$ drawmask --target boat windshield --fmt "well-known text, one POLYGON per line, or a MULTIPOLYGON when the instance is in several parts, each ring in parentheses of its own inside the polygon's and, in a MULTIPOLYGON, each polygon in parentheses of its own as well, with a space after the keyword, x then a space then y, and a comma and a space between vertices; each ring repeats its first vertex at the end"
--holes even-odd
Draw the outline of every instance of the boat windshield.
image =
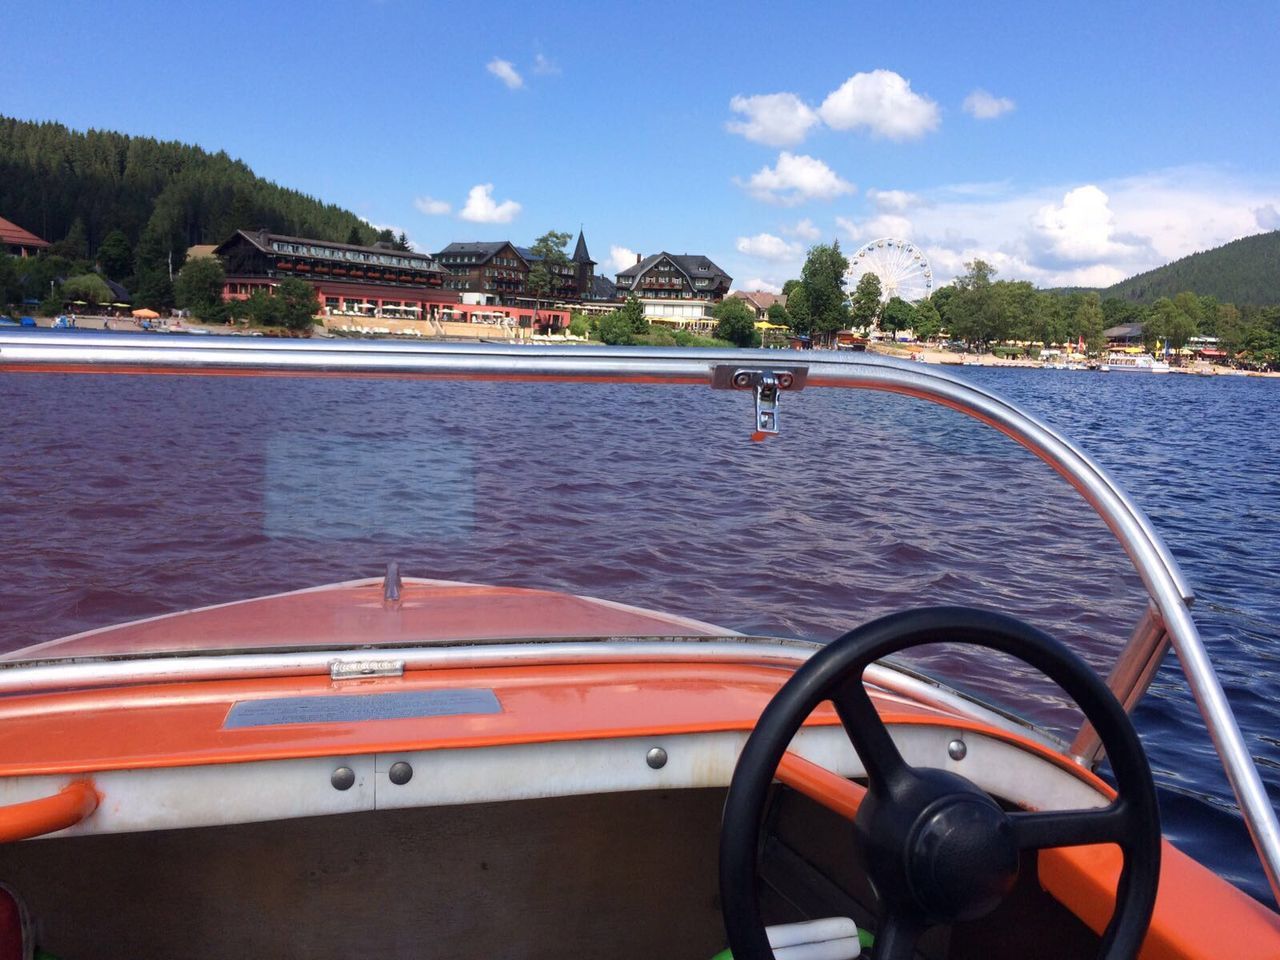
MULTIPOLYGON (((26 374, 0 380, 5 408, 24 412, 0 424, 7 504, 0 516, 0 654, 15 659, 417 644, 574 636, 645 634, 798 638, 825 642, 874 617, 921 605, 958 604, 996 609, 1024 619, 1068 643, 1106 676, 1147 606, 1146 594, 1123 550, 1092 508, 1044 462, 984 423, 921 398, 811 385, 782 399, 779 435, 753 443, 753 393, 698 385, 325 378, 26 374), (564 592, 660 612, 668 619, 641 625, 528 614, 553 609, 554 599, 531 594, 522 608, 508 608, 510 593, 437 591, 431 622, 383 613, 381 577, 391 561, 405 578, 564 592), (30 646, 119 623, 367 577, 364 593, 328 612, 324 627, 301 629, 295 611, 237 619, 153 620, 124 651, 102 632, 70 645, 30 646)), ((1052 684, 987 652, 925 647, 909 656, 912 667, 1065 735, 1079 723, 1052 684)))

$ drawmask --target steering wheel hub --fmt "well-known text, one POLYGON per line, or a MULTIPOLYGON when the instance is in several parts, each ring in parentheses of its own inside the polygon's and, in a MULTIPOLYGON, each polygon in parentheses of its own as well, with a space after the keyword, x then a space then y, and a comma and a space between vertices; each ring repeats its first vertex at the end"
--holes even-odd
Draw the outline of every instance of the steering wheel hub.
POLYGON ((1013 887, 1018 875, 1019 856, 1013 829, 1008 817, 989 797, 974 792, 943 797, 922 812, 909 839, 907 875, 912 893, 925 914, 934 922, 966 921, 976 919, 994 910, 1013 887))

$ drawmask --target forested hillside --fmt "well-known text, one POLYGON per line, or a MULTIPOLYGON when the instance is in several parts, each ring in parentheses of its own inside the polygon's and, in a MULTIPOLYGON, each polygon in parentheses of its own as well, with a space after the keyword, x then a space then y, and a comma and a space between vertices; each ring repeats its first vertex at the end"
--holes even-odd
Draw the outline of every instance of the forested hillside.
POLYGON ((1280 304, 1280 230, 1240 239, 1211 250, 1197 253, 1125 280, 1100 292, 1104 298, 1115 297, 1146 304, 1187 291, 1240 305, 1280 304))
POLYGON ((83 256, 94 257, 104 239, 115 229, 122 232, 131 246, 138 245, 146 232, 154 246, 172 250, 175 263, 180 263, 188 245, 221 242, 237 229, 266 226, 273 231, 337 241, 373 242, 375 231, 352 212, 257 177, 243 162, 191 145, 105 131, 75 132, 58 123, 32 123, 0 116, 0 215, 54 243, 66 241, 83 256))

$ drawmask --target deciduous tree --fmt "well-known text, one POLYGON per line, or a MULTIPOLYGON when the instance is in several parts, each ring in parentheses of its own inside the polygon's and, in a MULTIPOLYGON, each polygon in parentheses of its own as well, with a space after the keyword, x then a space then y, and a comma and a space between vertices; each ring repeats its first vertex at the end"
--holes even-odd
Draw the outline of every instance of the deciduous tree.
POLYGON ((801 280, 808 312, 809 327, 811 335, 827 340, 837 331, 845 327, 849 321, 849 314, 845 304, 844 275, 848 268, 848 261, 841 251, 837 240, 830 245, 820 244, 810 248, 802 272, 801 280))
POLYGON ((852 306, 851 313, 853 326, 870 331, 875 327, 880 317, 881 307, 882 286, 878 275, 874 273, 866 273, 859 280, 852 297, 852 306))
POLYGON ((633 295, 628 297, 626 301, 618 312, 627 322, 630 332, 638 335, 642 335, 648 332, 650 326, 645 314, 643 305, 637 297, 633 295))
POLYGON ((1101 352, 1106 347, 1106 342, 1103 336, 1103 315, 1100 304, 1099 294, 1091 292, 1086 294, 1076 313, 1075 319, 1077 328, 1080 336, 1084 337, 1089 351, 1093 353, 1101 352))
POLYGON ((564 248, 570 240, 570 233, 551 230, 539 237, 530 250, 537 259, 532 265, 525 281, 526 288, 535 295, 535 300, 549 297, 558 290, 561 280, 561 271, 569 265, 569 260, 564 248))
POLYGON ((910 329, 914 327, 916 316, 916 309, 908 302, 896 296, 890 299, 884 306, 881 312, 880 323, 882 329, 888 332, 891 338, 896 338, 897 331, 910 329))
POLYGON ((812 334, 812 316, 809 308, 807 292, 803 284, 799 281, 788 281, 796 284, 788 294, 787 312, 789 325, 793 334, 799 336, 808 336, 812 334))
POLYGON ((755 312, 744 300, 735 297, 725 299, 714 308, 713 315, 718 321, 714 335, 739 347, 748 347, 759 346, 761 342, 760 334, 755 328, 755 312))
POLYGON ((938 310, 934 303, 932 297, 923 301, 915 307, 914 331, 916 339, 922 341, 932 340, 940 334, 942 329, 942 320, 938 310))
POLYGON ((227 314, 222 305, 222 293, 225 282, 225 272, 220 261, 214 257, 199 257, 184 264, 176 279, 174 293, 177 306, 190 310, 200 319, 223 321, 227 314))
POLYGON ((598 333, 601 341, 606 344, 613 345, 623 345, 631 343, 633 333, 630 321, 620 309, 602 317, 599 322, 598 333))
POLYGON ((95 274, 84 274, 68 278, 62 285, 62 298, 64 302, 83 301, 88 304, 95 306, 113 301, 111 291, 102 278, 95 274))
POLYGON ((311 327, 319 305, 314 288, 305 281, 297 278, 287 278, 282 280, 276 289, 275 294, 280 301, 280 318, 283 325, 292 330, 305 330, 311 327))

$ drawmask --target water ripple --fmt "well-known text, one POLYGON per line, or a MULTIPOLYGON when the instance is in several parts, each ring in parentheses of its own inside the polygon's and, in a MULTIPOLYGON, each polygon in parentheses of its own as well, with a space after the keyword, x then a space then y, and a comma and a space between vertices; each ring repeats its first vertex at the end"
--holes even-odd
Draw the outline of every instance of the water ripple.
MULTIPOLYGON (((897 397, 814 391, 786 398, 783 436, 762 445, 747 442, 750 409, 745 397, 701 389, 446 383, 37 376, 0 377, 0 477, 0 650, 122 620, 378 573, 389 559, 416 575, 568 590, 668 610, 751 632, 829 639, 879 614, 927 603, 958 603, 1003 609, 1056 634, 1103 670, 1145 606, 1136 580, 1107 529, 1047 467, 1002 437, 951 412, 897 397)), ((1280 395, 1275 384, 1243 378, 1131 377, 966 368, 965 372, 1071 436, 1108 468, 1149 513, 1200 594, 1196 617, 1269 789, 1280 795, 1280 710, 1273 696, 1280 654, 1280 395)), ((1172 657, 1134 715, 1163 785, 1177 794, 1164 805, 1171 829, 1187 848, 1257 895, 1265 888, 1233 818, 1234 804, 1172 657), (1196 810, 1221 812, 1221 830, 1192 830, 1196 810)), ((989 697, 1033 707, 1040 719, 1067 733, 1078 719, 1051 685, 1012 663, 941 647, 917 652, 915 662, 927 670, 962 671, 989 697)))

